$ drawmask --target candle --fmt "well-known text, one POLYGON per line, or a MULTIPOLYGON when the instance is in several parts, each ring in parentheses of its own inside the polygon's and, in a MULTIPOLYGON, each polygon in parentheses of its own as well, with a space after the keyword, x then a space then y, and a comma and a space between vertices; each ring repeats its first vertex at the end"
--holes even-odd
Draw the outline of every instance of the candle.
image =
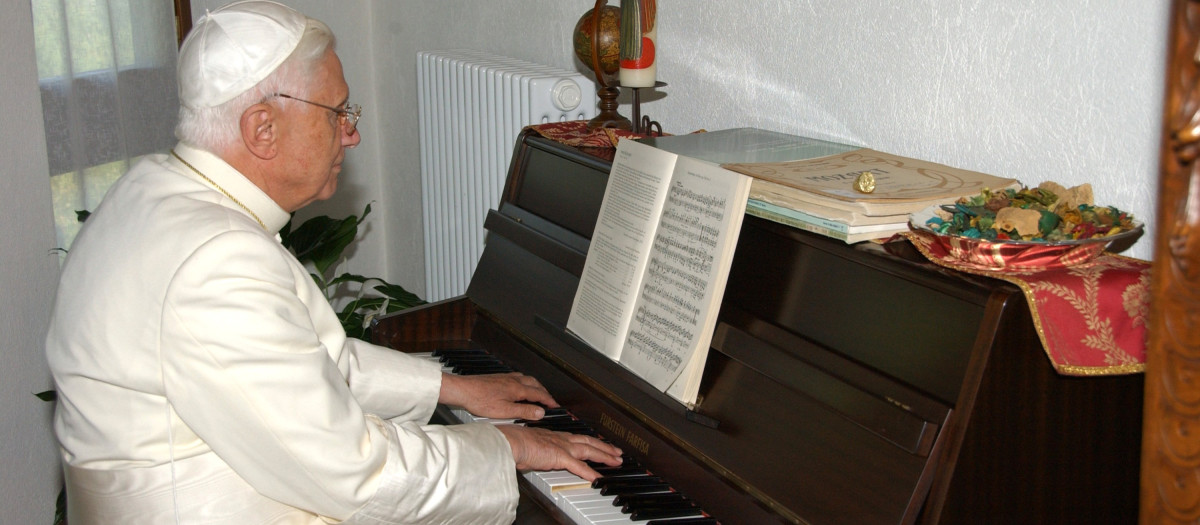
POLYGON ((656 0, 621 0, 622 17, 621 26, 621 56, 619 74, 619 85, 626 87, 653 87, 656 81, 657 51, 657 17, 656 0))

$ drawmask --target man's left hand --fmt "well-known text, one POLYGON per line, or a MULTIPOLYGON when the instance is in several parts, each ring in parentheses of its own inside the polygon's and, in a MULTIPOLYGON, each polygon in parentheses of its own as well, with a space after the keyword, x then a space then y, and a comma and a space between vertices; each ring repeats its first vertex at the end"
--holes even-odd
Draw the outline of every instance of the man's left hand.
POLYGON ((540 405, 553 408, 559 405, 537 379, 520 373, 515 373, 463 376, 443 373, 439 402, 445 404, 460 407, 477 416, 502 419, 508 418, 538 420, 544 416, 544 410, 540 405))

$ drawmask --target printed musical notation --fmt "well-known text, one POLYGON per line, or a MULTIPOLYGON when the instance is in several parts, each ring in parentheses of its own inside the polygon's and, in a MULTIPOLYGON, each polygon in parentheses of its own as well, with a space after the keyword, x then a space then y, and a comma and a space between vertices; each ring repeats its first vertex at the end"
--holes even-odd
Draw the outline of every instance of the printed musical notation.
POLYGON ((640 296, 641 304, 637 309, 625 350, 632 350, 673 373, 683 361, 681 351, 691 348, 700 324, 701 305, 708 290, 707 285, 711 279, 727 199, 720 195, 693 190, 675 182, 667 195, 667 203, 661 216, 640 296))
POLYGON ((567 328, 659 389, 688 405, 694 404, 728 270, 749 191, 749 178, 722 168, 631 141, 620 142, 567 328))

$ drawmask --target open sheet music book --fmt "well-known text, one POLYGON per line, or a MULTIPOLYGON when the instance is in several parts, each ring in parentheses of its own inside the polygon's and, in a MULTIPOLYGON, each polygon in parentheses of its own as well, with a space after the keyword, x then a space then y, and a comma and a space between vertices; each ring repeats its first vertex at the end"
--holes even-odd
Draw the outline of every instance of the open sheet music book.
POLYGON ((651 384, 689 407, 694 406, 750 189, 751 178, 713 165, 629 140, 620 141, 580 281, 566 329, 607 356, 620 363, 651 384))

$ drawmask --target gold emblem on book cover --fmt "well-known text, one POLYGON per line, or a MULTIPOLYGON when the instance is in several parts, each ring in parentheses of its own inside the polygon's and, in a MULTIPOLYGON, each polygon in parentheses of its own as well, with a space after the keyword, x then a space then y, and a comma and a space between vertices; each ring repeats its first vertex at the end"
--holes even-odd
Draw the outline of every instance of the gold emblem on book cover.
POLYGON ((872 172, 868 171, 862 171, 856 178, 853 184, 853 188, 860 193, 869 194, 875 190, 876 184, 875 178, 872 172))

